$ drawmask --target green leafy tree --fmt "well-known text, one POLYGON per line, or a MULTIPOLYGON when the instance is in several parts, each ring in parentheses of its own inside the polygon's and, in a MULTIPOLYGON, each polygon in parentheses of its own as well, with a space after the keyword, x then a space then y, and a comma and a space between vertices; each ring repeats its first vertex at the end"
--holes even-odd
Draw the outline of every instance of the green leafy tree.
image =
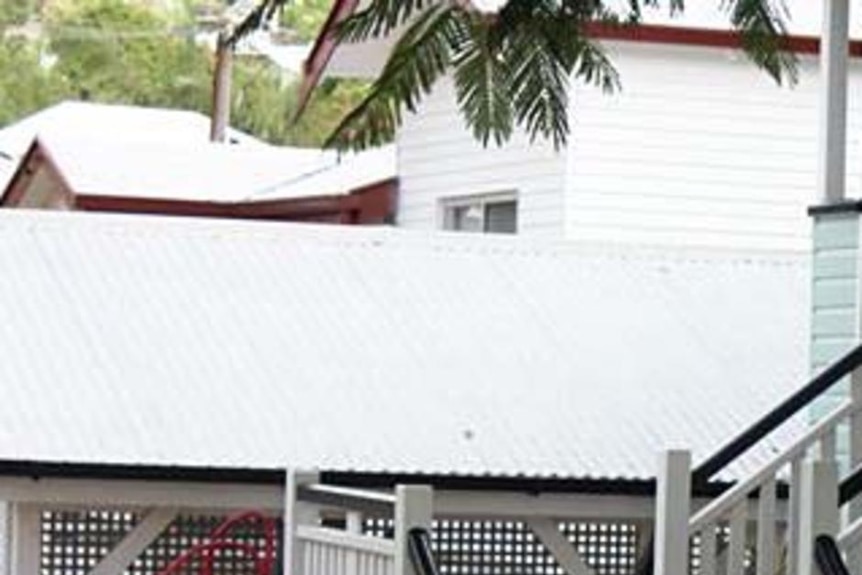
POLYGON ((0 127, 62 99, 68 87, 42 63, 39 51, 35 45, 20 38, 7 38, 0 41, 0 127))
MULTIPOLYGON (((635 25, 642 20, 642 10, 663 8, 675 13, 684 9, 684 0, 628 0, 624 3, 601 0, 503 0, 498 10, 484 12, 471 0, 431 3, 426 0, 373 0, 340 26, 340 42, 357 42, 398 32, 399 36, 382 71, 363 100, 337 127, 328 143, 341 147, 366 148, 392 138, 405 110, 414 110, 439 79, 450 74, 454 81, 458 104, 466 122, 480 142, 505 143, 516 129, 524 129, 530 136, 548 138, 558 147, 565 144, 569 131, 567 115, 569 81, 573 79, 591 84, 609 92, 618 88, 621 80, 604 48, 586 32, 589 25, 597 23, 613 26, 635 25)), ((743 47, 750 58, 779 82, 795 80, 796 62, 792 53, 781 50, 781 37, 785 32, 785 9, 781 0, 713 0, 727 15, 731 26, 742 33, 743 47)), ((289 0, 264 0, 256 11, 236 31, 244 34, 289 0)))
POLYGON ((80 98, 102 101, 146 105, 205 109, 209 101, 210 58, 205 49, 195 44, 188 29, 174 27, 166 16, 145 5, 114 0, 69 0, 53 5, 47 16, 48 46, 57 59, 54 69, 80 98))
POLYGON ((6 27, 21 25, 28 21, 31 16, 36 12, 37 6, 36 0, 0 0, 0 30, 4 30, 6 27))
POLYGON ((296 41, 307 42, 313 40, 325 22, 331 6, 331 0, 292 0, 292 2, 283 8, 280 20, 289 37, 296 41))

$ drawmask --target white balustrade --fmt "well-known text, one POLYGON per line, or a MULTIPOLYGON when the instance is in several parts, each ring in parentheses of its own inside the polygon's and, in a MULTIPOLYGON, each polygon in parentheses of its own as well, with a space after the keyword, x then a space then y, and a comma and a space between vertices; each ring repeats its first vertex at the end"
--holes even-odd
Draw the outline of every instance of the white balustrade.
MULTIPOLYGON (((859 404, 847 399, 825 417, 811 427, 793 443, 752 473, 736 482, 733 486, 692 514, 688 522, 688 539, 699 542, 699 552, 695 561, 686 556, 686 565, 678 559, 672 559, 676 564, 660 566, 660 561, 675 557, 665 548, 673 526, 661 524, 669 502, 657 501, 656 572, 678 574, 694 571, 698 575, 738 575, 753 572, 757 575, 794 575, 810 572, 810 550, 817 526, 801 524, 811 520, 810 500, 812 493, 803 494, 802 473, 808 454, 818 453, 821 461, 834 462, 836 455, 836 428, 859 411, 859 404), (789 486, 789 499, 780 510, 777 502, 777 486, 779 478, 789 486), (807 557, 806 564, 800 564, 801 557, 807 557)), ((675 477, 666 471, 672 459, 679 460, 679 452, 668 452, 659 477, 659 493, 673 493, 676 498, 689 498, 687 485, 661 485, 675 477)), ((845 549, 862 542, 862 518, 847 528, 838 538, 845 549)), ((821 483, 814 488, 836 491, 838 485, 825 485, 821 483)), ((687 499, 682 503, 676 503, 674 507, 687 507, 692 503, 687 499)))

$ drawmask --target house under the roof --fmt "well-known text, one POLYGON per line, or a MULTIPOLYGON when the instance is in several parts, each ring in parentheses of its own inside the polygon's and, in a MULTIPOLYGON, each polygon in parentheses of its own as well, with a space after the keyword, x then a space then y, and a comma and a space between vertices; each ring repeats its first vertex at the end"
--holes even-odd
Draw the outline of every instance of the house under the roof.
POLYGON ((394 148, 386 147, 358 154, 339 154, 309 148, 237 146, 201 141, 178 143, 137 138, 134 133, 121 140, 78 133, 56 135, 49 131, 33 142, 0 197, 0 206, 11 208, 30 208, 301 221, 333 222, 348 224, 383 224, 391 221, 396 203, 397 185, 394 148))
MULTIPOLYGON (((501 211, 505 217, 504 230, 516 229, 520 235, 635 244, 696 245, 807 249, 811 230, 804 210, 818 199, 818 115, 821 80, 817 57, 824 1, 794 0, 786 2, 789 37, 784 44, 799 57, 799 84, 778 87, 742 53, 740 36, 728 30, 729 14, 716 2, 687 2, 683 13, 669 18, 667 4, 644 10, 644 26, 590 26, 587 31, 604 46, 621 76, 622 90, 610 95, 596 87, 574 80, 569 93, 571 137, 562 151, 545 141, 532 142, 519 131, 506 146, 483 148, 463 124, 452 80, 444 77, 404 120, 398 132, 400 195, 396 216, 398 226, 420 229, 497 229, 501 211)), ((306 93, 324 76, 374 78, 380 72, 396 37, 337 46, 333 38, 337 22, 367 4, 358 0, 337 0, 306 65, 306 93)), ((848 104, 850 119, 861 115, 859 59, 862 49, 859 20, 852 19, 848 104)), ((859 197, 862 167, 857 138, 849 137, 847 197, 859 197)))
MULTIPOLYGON (((434 485, 433 513, 454 544, 508 533, 522 541, 518 552, 494 554, 499 561, 548 562, 559 521, 578 542, 612 532, 615 542, 582 550, 586 562, 630 567, 652 528, 657 453, 670 446, 687 445, 701 461, 803 382, 808 368, 808 259, 805 255, 704 250, 631 250, 451 234, 430 236, 389 229, 8 210, 0 213, 0 325, 4 356, 0 366, 0 498, 12 502, 13 564, 63 572, 66 557, 99 571, 121 559, 108 549, 82 557, 90 532, 107 530, 116 538, 135 533, 115 552, 128 559, 131 548, 163 562, 193 517, 252 507, 278 514, 293 500, 295 470, 311 470, 325 482, 370 489, 412 482, 434 485), (72 525, 91 525, 70 542, 72 525), (174 526, 146 548, 168 523, 174 526)), ((726 479, 750 472, 802 431, 792 423, 720 477, 726 479)), ((452 560, 465 569, 488 560, 483 551, 466 549, 452 560)), ((330 509, 343 493, 323 490, 309 500, 330 509)), ((363 507, 371 530, 381 501, 363 507)))

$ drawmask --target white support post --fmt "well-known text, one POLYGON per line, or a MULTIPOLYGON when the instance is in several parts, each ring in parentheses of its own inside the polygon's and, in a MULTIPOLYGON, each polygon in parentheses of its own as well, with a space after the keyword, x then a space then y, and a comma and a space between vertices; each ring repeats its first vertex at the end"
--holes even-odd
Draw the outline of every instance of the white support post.
POLYGON ((432 525, 433 507, 433 495, 431 487, 415 485, 397 485, 396 490, 395 523, 394 541, 395 545, 395 566, 394 575, 418 575, 413 568, 408 551, 408 532, 415 527, 422 527, 430 530, 432 525))
POLYGON ((689 533, 688 526, 690 511, 690 452, 683 450, 669 450, 662 455, 657 480, 655 539, 655 560, 654 575, 683 575, 688 572, 689 533))
POLYGON ((90 571, 88 575, 122 575, 125 571, 144 550, 165 530, 177 515, 177 510, 172 508, 156 508, 151 510, 144 516, 139 524, 129 533, 90 571))
POLYGON ((10 573, 17 575, 39 575, 40 571, 41 547, 41 515, 39 507, 35 504, 17 503, 11 507, 12 515, 10 573))
POLYGON ((838 476, 836 462, 820 461, 807 461, 803 464, 800 496, 799 535, 798 555, 797 559, 798 575, 820 575, 814 562, 814 544, 816 537, 822 534, 836 535, 838 528, 838 476))
POLYGON ((302 525, 316 525, 318 518, 318 509, 314 506, 297 500, 297 491, 300 485, 315 483, 319 480, 318 474, 309 472, 301 472, 291 469, 286 469, 286 475, 284 499, 283 536, 283 573, 294 575, 304 575, 304 563, 297 536, 297 528, 302 525))
POLYGON ((589 568, 579 555, 574 545, 561 534, 557 526, 557 522, 548 518, 532 518, 527 521, 528 526, 547 550, 554 558, 567 575, 593 575, 593 570, 589 568))
POLYGON ((820 157, 819 191, 821 199, 828 203, 840 202, 845 198, 847 96, 849 35, 849 0, 825 0, 820 54, 821 70, 820 143, 820 157))
POLYGON ((0 501, 0 575, 12 575, 11 564, 11 557, 12 553, 11 548, 12 519, 11 514, 11 505, 5 501, 0 501))

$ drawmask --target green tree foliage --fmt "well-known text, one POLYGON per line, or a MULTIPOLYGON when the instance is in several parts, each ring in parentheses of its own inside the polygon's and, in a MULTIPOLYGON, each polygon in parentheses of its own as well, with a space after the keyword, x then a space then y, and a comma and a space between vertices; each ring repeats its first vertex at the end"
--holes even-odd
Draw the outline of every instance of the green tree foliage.
POLYGON ((79 98, 132 104, 204 109, 209 101, 210 58, 205 49, 197 45, 191 36, 171 27, 167 18, 144 5, 114 0, 68 0, 52 7, 47 16, 48 48, 57 58, 53 71, 62 76, 79 98))
POLYGON ((298 41, 307 42, 314 40, 318 32, 322 27, 327 17, 332 4, 331 0, 294 0, 284 7, 281 16, 281 24, 286 30, 290 36, 298 41))
MULTIPOLYGON (((505 143, 517 128, 532 136, 550 139, 558 147, 564 145, 569 131, 567 114, 569 82, 574 78, 611 92, 620 86, 620 77, 604 50, 587 32, 588 25, 629 26, 641 21, 643 9, 666 9, 676 13, 684 9, 684 0, 624 0, 503 0, 495 10, 484 11, 472 0, 433 3, 426 0, 374 0, 340 25, 340 41, 349 43, 387 36, 397 30, 399 36, 381 73, 362 102, 339 125, 328 142, 339 147, 366 148, 392 138, 405 109, 413 111, 438 80, 447 75, 454 79, 459 109, 478 141, 505 143)), ((781 49, 781 37, 785 32, 786 11, 782 0, 712 0, 720 10, 726 11, 731 26, 742 33, 743 46, 749 57, 777 81, 795 81, 796 63, 793 55, 781 49)), ((291 0, 264 0, 257 15, 273 11, 291 0)))
MULTIPOLYGON (((44 41, 32 41, 16 35, 0 35, 0 125, 5 125, 25 115, 63 99, 89 99, 93 101, 189 109, 208 114, 211 106, 214 57, 207 48, 195 43, 192 34, 193 15, 203 9, 217 10, 218 0, 175 2, 170 10, 158 9, 159 3, 136 0, 53 0, 42 16, 46 33, 44 41)), ((337 123, 364 95, 363 85, 349 82, 328 82, 313 97, 300 121, 294 124, 297 104, 297 78, 286 74, 264 59, 253 57, 236 57, 234 61, 231 120, 233 125, 273 143, 320 146, 337 123)), ((35 0, 27 9, 21 8, 30 0, 0 0, 1 28, 22 25, 34 16, 35 0)), ((296 23, 297 29, 306 35, 311 34, 310 24, 296 23)))
POLYGON ((0 0, 0 31, 10 26, 22 25, 29 19, 36 9, 36 0, 0 0))
POLYGON ((62 98, 67 88, 60 78, 53 74, 41 64, 39 51, 30 43, 18 38, 10 38, 0 41, 0 126, 5 125, 22 117, 54 103, 62 98))

